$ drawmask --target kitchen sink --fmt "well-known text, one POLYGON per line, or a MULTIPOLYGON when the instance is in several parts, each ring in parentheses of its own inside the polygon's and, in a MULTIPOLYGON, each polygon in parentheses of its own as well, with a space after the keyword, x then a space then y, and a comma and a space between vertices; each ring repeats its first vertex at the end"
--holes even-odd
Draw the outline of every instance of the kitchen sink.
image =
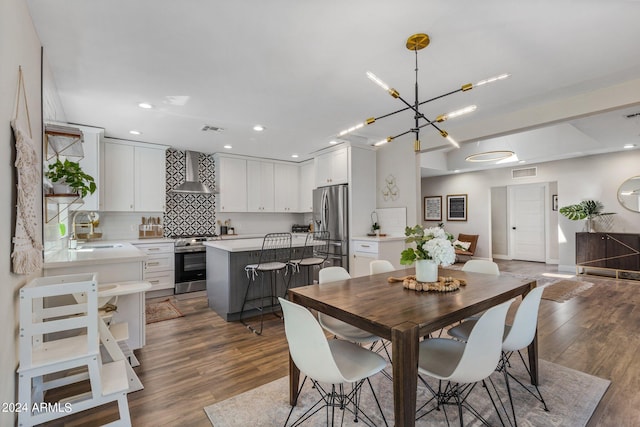
POLYGON ((119 248, 123 246, 124 245, 117 243, 111 244, 107 244, 97 243, 93 244, 89 243, 90 244, 83 244, 79 246, 78 245, 78 249, 100 249, 119 248))

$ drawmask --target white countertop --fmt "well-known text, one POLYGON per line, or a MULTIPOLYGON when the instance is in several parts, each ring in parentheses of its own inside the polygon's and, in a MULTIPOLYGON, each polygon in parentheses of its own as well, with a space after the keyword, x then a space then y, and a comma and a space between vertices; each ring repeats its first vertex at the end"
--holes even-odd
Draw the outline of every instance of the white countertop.
MULTIPOLYGON (((238 252, 262 250, 263 238, 258 238, 225 239, 220 241, 210 241, 204 242, 205 246, 219 249, 230 252, 238 252)), ((304 234, 292 234, 292 247, 302 247, 305 245, 306 233, 304 234)))
POLYGON ((95 242, 79 243, 77 249, 63 249, 45 253, 45 261, 43 267, 46 269, 84 265, 107 264, 122 262, 130 262, 143 261, 148 257, 145 253, 129 243, 125 242, 116 242, 94 241, 95 242))
POLYGON ((101 298, 110 298, 116 296, 125 295, 147 291, 151 288, 151 284, 147 281, 126 281, 122 282, 108 283, 98 285, 98 296, 101 298))
POLYGON ((406 238, 406 236, 399 236, 395 235, 381 236, 380 237, 376 236, 369 236, 363 235, 365 236, 355 236, 350 240, 371 241, 379 242, 392 241, 396 241, 400 240, 404 241, 406 238))
POLYGON ((140 239, 126 240, 126 241, 135 245, 138 244, 144 244, 165 243, 174 243, 175 239, 171 238, 159 237, 155 238, 144 238, 140 239))

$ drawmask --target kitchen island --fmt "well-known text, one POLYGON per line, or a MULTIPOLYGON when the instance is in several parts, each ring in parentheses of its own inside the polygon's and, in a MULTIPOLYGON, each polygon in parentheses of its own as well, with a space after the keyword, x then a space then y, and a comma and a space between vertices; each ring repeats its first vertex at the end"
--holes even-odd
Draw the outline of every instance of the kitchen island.
POLYGON ((76 249, 62 249, 46 252, 44 260, 43 271, 43 276, 53 276, 82 273, 96 273, 99 286, 105 289, 105 296, 117 296, 117 310, 113 315, 113 323, 128 322, 129 337, 126 343, 131 350, 139 349, 145 345, 145 300, 144 293, 150 286, 142 286, 144 262, 147 258, 146 254, 128 242, 103 242, 80 243, 76 249))
MULTIPOLYGON (((246 265, 258 262, 263 241, 262 237, 261 238, 243 239, 212 241, 205 242, 206 249, 207 281, 206 285, 209 307, 227 321, 235 321, 239 320, 243 302, 248 283, 248 279, 245 269, 246 265)), ((292 237, 292 258, 300 257, 305 243, 306 234, 295 235, 295 233, 292 237)), ((278 286, 278 295, 284 295, 286 283, 289 279, 290 269, 285 277, 282 272, 277 275, 278 286)), ((291 287, 304 286, 306 274, 294 274, 291 281, 291 287)), ((258 296, 259 287, 255 287, 250 294, 251 298, 258 296)), ((256 309, 247 313, 247 317, 259 313, 256 309)), ((266 312, 270 311, 272 307, 265 307, 266 312)))

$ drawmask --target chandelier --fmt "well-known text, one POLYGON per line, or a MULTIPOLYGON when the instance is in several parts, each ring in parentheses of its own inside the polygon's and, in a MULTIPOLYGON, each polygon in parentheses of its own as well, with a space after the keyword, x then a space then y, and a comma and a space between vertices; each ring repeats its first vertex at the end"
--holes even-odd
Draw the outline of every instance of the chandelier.
POLYGON ((367 77, 387 92, 394 98, 399 99, 406 107, 381 116, 368 118, 363 122, 340 132, 337 136, 343 136, 382 119, 407 110, 412 110, 414 114, 414 122, 413 127, 406 131, 372 144, 376 146, 385 144, 397 138, 410 133, 415 134, 414 149, 415 153, 420 151, 420 130, 425 127, 430 126, 457 148, 459 148, 459 144, 450 136, 446 130, 440 128, 438 124, 452 118, 473 112, 477 108, 474 104, 449 113, 439 115, 432 120, 419 111, 420 106, 459 92, 465 92, 480 86, 507 78, 511 74, 504 74, 479 81, 475 85, 471 83, 465 84, 459 88, 423 101, 419 101, 418 80, 418 51, 428 46, 430 42, 429 35, 422 33, 411 35, 407 40, 405 48, 415 52, 415 101, 411 103, 404 99, 396 89, 390 87, 379 78, 371 72, 367 72, 367 77))

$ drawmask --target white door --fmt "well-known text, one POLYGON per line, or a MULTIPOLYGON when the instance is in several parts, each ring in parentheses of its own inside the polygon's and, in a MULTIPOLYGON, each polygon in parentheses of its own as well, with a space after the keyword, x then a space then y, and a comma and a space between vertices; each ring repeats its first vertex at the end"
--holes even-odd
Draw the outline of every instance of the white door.
POLYGON ((545 219, 545 184, 533 184, 531 185, 521 185, 509 187, 509 201, 510 253, 512 259, 545 262, 545 244, 546 240, 545 219))

